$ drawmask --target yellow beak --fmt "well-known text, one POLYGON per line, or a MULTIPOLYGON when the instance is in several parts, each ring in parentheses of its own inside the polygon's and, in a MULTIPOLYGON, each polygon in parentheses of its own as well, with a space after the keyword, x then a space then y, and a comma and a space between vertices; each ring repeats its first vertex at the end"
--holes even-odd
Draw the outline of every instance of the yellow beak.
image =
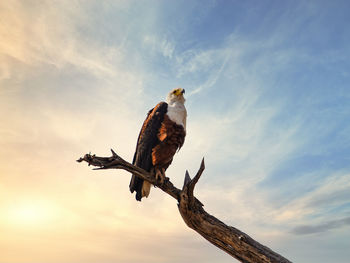
POLYGON ((184 94, 185 92, 185 90, 181 88, 177 88, 179 89, 176 89, 175 95, 179 96, 180 95, 184 94))

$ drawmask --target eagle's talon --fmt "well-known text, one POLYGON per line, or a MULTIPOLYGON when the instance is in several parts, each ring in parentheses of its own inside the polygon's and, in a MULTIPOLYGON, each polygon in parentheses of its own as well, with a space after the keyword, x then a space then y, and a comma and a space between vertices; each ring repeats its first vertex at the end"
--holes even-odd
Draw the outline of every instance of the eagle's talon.
POLYGON ((165 170, 163 167, 160 171, 160 169, 156 169, 155 177, 158 182, 159 180, 159 182, 161 186, 164 182, 166 177, 165 176, 165 170))

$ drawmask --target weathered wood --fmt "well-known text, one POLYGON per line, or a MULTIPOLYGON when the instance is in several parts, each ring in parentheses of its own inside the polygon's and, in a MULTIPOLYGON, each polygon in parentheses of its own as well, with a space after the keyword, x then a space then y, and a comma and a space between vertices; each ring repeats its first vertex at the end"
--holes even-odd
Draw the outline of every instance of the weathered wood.
POLYGON ((188 171, 186 171, 184 183, 182 190, 178 189, 167 178, 162 185, 156 180, 153 174, 147 172, 142 169, 131 164, 123 159, 112 150, 112 157, 99 157, 95 155, 88 154, 76 161, 80 162, 85 161, 90 165, 99 167, 94 170, 105 169, 123 169, 148 181, 162 190, 174 198, 178 201, 178 209, 186 225, 194 230, 207 240, 233 257, 242 262, 249 263, 256 263, 260 262, 267 263, 278 263, 276 262, 287 263, 290 261, 263 245, 256 241, 246 234, 232 226, 228 226, 213 216, 209 214, 203 209, 203 205, 193 194, 195 186, 203 172, 205 168, 204 159, 202 161, 199 169, 195 177, 191 179, 188 171))

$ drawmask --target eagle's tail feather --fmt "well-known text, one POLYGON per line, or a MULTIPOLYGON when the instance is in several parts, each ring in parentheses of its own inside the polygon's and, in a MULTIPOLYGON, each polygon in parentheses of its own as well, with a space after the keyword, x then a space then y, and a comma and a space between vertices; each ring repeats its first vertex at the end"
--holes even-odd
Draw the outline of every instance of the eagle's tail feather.
POLYGON ((149 182, 145 181, 144 181, 142 186, 142 190, 141 191, 142 197, 146 197, 146 199, 149 195, 151 187, 151 184, 149 182))
POLYGON ((144 197, 148 197, 150 192, 151 186, 152 185, 148 182, 140 178, 133 174, 129 185, 131 193, 134 193, 132 192, 136 191, 136 200, 141 201, 142 198, 144 197))

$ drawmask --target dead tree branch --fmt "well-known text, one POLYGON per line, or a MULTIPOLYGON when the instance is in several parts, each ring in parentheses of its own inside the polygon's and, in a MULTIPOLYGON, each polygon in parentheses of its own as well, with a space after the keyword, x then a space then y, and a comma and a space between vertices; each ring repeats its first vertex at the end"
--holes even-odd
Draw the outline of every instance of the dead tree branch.
POLYGON ((210 242, 230 255, 242 262, 249 263, 266 262, 277 262, 288 263, 290 261, 263 245, 259 243, 243 232, 233 227, 228 226, 213 216, 209 214, 203 209, 203 205, 193 194, 195 186, 203 172, 205 168, 204 159, 202 161, 199 169, 195 177, 191 179, 188 171, 186 171, 184 183, 182 190, 178 189, 167 178, 162 185, 156 180, 153 174, 147 172, 142 169, 131 164, 123 159, 112 150, 112 157, 99 157, 95 155, 88 154, 76 161, 80 162, 85 161, 90 165, 100 167, 95 170, 106 169, 122 169, 134 174, 151 183, 159 188, 174 198, 178 201, 178 208, 181 215, 187 226, 193 229, 210 242))

